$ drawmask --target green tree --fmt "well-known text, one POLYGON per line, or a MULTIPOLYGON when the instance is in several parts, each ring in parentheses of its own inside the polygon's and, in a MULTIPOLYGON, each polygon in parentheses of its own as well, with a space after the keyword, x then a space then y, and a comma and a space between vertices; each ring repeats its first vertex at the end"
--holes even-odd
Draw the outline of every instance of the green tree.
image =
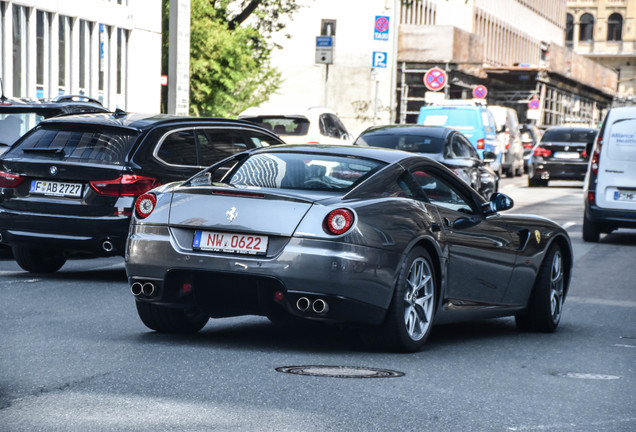
MULTIPOLYGON (((281 86, 281 75, 271 64, 271 53, 276 47, 272 40, 272 35, 285 27, 281 19, 285 15, 290 15, 299 8, 295 0, 191 0, 190 69, 190 114, 200 116, 213 116, 230 117, 235 116, 246 108, 263 102, 281 86)), ((168 22, 169 0, 164 0, 163 53, 163 69, 165 75, 168 70, 168 22)))

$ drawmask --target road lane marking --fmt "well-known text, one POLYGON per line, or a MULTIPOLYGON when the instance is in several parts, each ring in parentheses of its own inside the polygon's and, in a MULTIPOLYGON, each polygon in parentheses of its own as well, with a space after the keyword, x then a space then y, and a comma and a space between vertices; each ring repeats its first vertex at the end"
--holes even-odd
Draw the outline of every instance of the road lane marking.
POLYGON ((614 300, 598 298, 581 297, 573 296, 568 296, 566 300, 569 302, 572 302, 582 304, 591 304, 607 306, 612 306, 627 307, 636 308, 636 301, 624 300, 614 300))
POLYGON ((576 225, 578 223, 574 222, 570 221, 571 222, 567 222, 564 224, 562 226, 563 229, 566 230, 571 227, 576 225))
POLYGON ((580 424, 574 423, 561 423, 545 425, 533 425, 513 427, 508 427, 507 430, 512 431, 541 431, 545 430, 550 431, 557 429, 562 429, 569 428, 575 431, 587 429, 591 426, 604 426, 624 424, 635 423, 636 421, 636 417, 631 417, 633 418, 617 419, 604 421, 588 422, 580 424))

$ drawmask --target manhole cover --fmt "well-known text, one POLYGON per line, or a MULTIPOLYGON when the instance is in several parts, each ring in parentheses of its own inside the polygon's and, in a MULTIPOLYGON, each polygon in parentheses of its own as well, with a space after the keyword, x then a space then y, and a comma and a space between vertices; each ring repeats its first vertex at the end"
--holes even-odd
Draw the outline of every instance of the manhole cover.
POLYGON ((569 378, 581 379, 596 380, 616 380, 621 378, 619 376, 599 374, 587 373, 575 373, 572 372, 568 373, 558 373, 554 375, 569 378))
POLYGON ((286 373, 301 375, 329 377, 340 378, 381 378, 400 377, 404 375, 403 372, 381 369, 364 367, 350 366, 337 366, 315 365, 308 365, 306 366, 289 366, 276 368, 276 371, 286 373))

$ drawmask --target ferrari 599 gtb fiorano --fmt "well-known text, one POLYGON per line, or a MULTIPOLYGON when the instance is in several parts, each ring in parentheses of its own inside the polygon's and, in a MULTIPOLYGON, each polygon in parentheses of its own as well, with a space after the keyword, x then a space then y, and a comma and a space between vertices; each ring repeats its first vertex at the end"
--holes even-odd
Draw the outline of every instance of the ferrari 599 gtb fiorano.
POLYGON ((160 332, 197 332, 212 318, 254 314, 266 315, 273 321, 292 318, 358 325, 363 332, 389 350, 418 351, 431 333, 432 324, 514 315, 520 329, 554 332, 559 322, 571 275, 572 251, 568 234, 554 222, 537 216, 503 215, 498 212, 512 208, 512 199, 498 192, 487 201, 442 164, 412 153, 386 149, 314 145, 310 146, 280 146, 250 150, 222 161, 184 182, 169 183, 143 194, 136 201, 126 252, 126 270, 139 315, 145 326, 160 332))

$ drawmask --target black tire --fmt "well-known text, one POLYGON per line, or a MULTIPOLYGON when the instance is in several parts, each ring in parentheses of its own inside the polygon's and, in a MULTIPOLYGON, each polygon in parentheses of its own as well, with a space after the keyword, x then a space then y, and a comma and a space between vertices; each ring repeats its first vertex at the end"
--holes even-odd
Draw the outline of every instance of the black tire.
POLYGON ((396 352, 414 352, 421 349, 430 335, 433 324, 437 297, 436 292, 436 275, 430 256, 424 248, 416 247, 410 253, 402 265, 393 298, 384 322, 379 329, 376 328, 373 335, 376 343, 382 347, 396 352), (412 289, 414 282, 416 287, 412 289))
POLYGON ((526 310, 515 317, 516 323, 518 328, 523 331, 552 332, 556 330, 561 318, 564 295, 565 283, 565 274, 563 266, 563 256, 561 248, 558 244, 553 244, 548 251, 542 263, 534 284, 533 291, 526 310))
POLYGON ((139 301, 135 301, 139 317, 144 324, 149 328, 158 332, 169 333, 195 333, 202 329, 209 320, 209 315, 195 309, 175 308, 167 307, 139 301))
POLYGON ((548 185, 548 180, 544 180, 539 178, 529 177, 528 180, 528 186, 531 187, 547 187, 548 185))
POLYGON ((23 269, 29 272, 42 274, 47 273, 53 273, 60 269, 66 262, 66 257, 60 252, 46 250, 21 247, 12 247, 13 256, 18 265, 23 269))
POLYGON ((511 167, 505 170, 505 173, 506 177, 511 178, 513 178, 515 174, 515 171, 513 166, 511 166, 511 167))
POLYGON ((598 242, 600 237, 601 228, 600 225, 595 223, 591 221, 585 216, 584 217, 582 231, 582 237, 585 242, 598 242))

